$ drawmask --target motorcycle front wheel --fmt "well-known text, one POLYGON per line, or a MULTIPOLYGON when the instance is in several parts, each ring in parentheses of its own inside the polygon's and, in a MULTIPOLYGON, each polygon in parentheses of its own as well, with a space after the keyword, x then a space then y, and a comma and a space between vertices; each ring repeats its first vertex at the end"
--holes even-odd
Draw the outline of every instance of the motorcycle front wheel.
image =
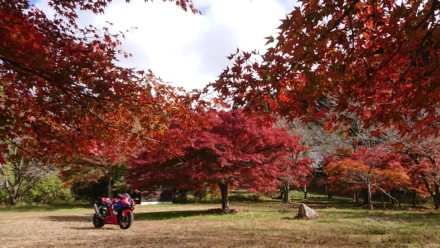
POLYGON ((134 218, 133 212, 127 212, 125 218, 122 214, 122 212, 121 211, 118 215, 118 224, 121 229, 127 229, 132 225, 134 218))
POLYGON ((95 228, 100 228, 104 226, 104 220, 101 218, 96 214, 94 214, 92 221, 95 228))

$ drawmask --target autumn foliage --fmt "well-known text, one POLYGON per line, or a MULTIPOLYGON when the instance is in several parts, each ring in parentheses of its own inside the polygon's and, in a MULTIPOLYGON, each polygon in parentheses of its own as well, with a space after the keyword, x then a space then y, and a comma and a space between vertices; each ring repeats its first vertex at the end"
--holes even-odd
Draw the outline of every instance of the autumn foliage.
MULTIPOLYGON (((92 26, 82 27, 77 24, 77 11, 86 10, 98 14, 103 13, 106 5, 112 0, 86 1, 48 1, 56 15, 48 16, 25 0, 2 1, 0 3, 0 89, 0 142, 13 142, 24 137, 31 139, 47 148, 47 152, 62 154, 67 157, 87 146, 90 139, 99 139, 120 134, 121 128, 127 133, 131 132, 136 125, 144 125, 143 134, 149 136, 147 131, 156 130, 161 126, 156 123, 159 106, 169 107, 176 91, 169 88, 151 72, 145 72, 119 66, 116 62, 118 58, 130 56, 122 51, 120 47, 123 33, 113 34, 106 28, 101 30, 92 26)), ((191 1, 175 1, 180 8, 196 11, 193 7, 191 1)))
POLYGON ((204 117, 210 120, 205 127, 199 130, 190 132, 177 126, 168 130, 164 135, 167 140, 172 140, 181 146, 179 156, 170 157, 162 152, 156 153, 148 149, 137 158, 132 161, 130 170, 132 174, 130 181, 136 188, 146 188, 150 186, 161 185, 172 186, 178 189, 192 189, 215 188, 219 187, 222 195, 222 209, 227 209, 229 205, 228 198, 228 191, 233 188, 241 188, 261 192, 277 190, 280 184, 278 180, 281 175, 295 177, 299 181, 301 177, 310 174, 310 160, 302 160, 298 156, 295 168, 294 161, 288 158, 306 150, 301 144, 299 138, 291 136, 285 128, 275 128, 260 117, 246 115, 240 110, 225 112, 208 112, 204 117))
MULTIPOLYGON (((308 184, 311 173, 311 159, 304 157, 310 148, 301 144, 301 137, 290 135, 286 127, 274 127, 274 119, 286 117, 289 122, 298 117, 306 121, 318 121, 328 131, 343 131, 344 138, 352 136, 349 125, 355 122, 369 135, 378 136, 388 128, 396 130, 401 139, 393 145, 376 138, 370 147, 361 147, 358 140, 353 140, 353 150, 335 148, 335 154, 324 158, 326 181, 334 191, 351 192, 367 191, 371 209, 372 195, 378 193, 390 195, 391 190, 409 189, 415 195, 432 196, 436 208, 440 208, 440 188, 438 140, 427 136, 438 136, 440 89, 440 36, 439 21, 440 5, 438 0, 421 0, 407 1, 381 0, 301 1, 280 23, 278 36, 267 38, 268 50, 263 53, 238 51, 229 57, 234 63, 220 74, 218 80, 208 86, 221 94, 219 99, 204 99, 205 95, 193 95, 165 84, 150 71, 146 72, 120 66, 116 60, 130 55, 120 49, 124 33, 111 33, 108 27, 100 28, 78 25, 78 10, 101 14, 112 0, 63 1, 53 0, 47 2, 55 15, 49 16, 25 0, 0 1, 0 166, 8 160, 35 161, 60 165, 65 181, 84 180, 91 183, 107 176, 110 195, 114 169, 124 168, 130 157, 129 183, 139 190, 157 186, 171 186, 176 189, 194 189, 219 188, 222 196, 222 209, 229 208, 228 191, 232 188, 243 188, 253 191, 272 191, 282 187, 285 191, 308 184), (232 111, 213 111, 209 102, 221 105, 223 110, 230 103, 232 111), (11 157, 10 147, 16 147, 18 152, 11 157)), ((198 13, 191 0, 176 0, 176 5, 183 10, 198 13)))
POLYGON ((237 106, 243 106, 251 110, 276 112, 291 119, 298 117, 308 120, 325 119, 327 130, 336 130, 341 122, 345 121, 349 114, 360 116, 365 128, 377 123, 396 128, 402 134, 413 134, 424 136, 438 132, 440 92, 440 75, 439 71, 440 37, 439 19, 440 3, 436 0, 397 1, 391 0, 368 1, 364 0, 325 1, 304 1, 282 20, 277 37, 268 37, 269 49, 264 53, 238 51, 229 58, 234 62, 230 68, 226 68, 217 81, 210 85, 224 97, 237 106), (331 99, 332 105, 327 107, 320 104, 322 99, 331 99))
POLYGON ((326 168, 326 172, 328 175, 328 183, 335 189, 339 189, 345 192, 352 193, 356 193, 364 191, 367 192, 369 207, 373 210, 372 199, 372 193, 383 193, 388 194, 391 190, 396 189, 401 190, 409 186, 410 181, 405 169, 406 165, 402 164, 402 156, 391 147, 383 145, 368 149, 362 146, 348 158, 334 162, 329 163, 326 168))

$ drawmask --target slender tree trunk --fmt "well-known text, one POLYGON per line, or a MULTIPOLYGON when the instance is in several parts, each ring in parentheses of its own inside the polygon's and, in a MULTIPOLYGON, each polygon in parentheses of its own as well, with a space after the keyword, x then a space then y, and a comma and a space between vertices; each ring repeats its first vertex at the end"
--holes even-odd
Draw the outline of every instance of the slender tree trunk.
POLYGON ((325 187, 326 193, 328 197, 328 198, 332 198, 332 193, 330 189, 329 191, 329 187, 327 184, 325 187))
POLYGON ((16 203, 15 195, 16 195, 14 191, 9 182, 9 178, 8 175, 1 164, 0 165, 0 170, 2 174, 2 180, 4 184, 4 188, 5 187, 7 192, 9 196, 9 199, 10 205, 15 205, 16 203))
POLYGON ((439 183, 435 182, 434 185, 434 190, 431 186, 429 181, 424 173, 422 173, 422 178, 426 187, 426 188, 430 194, 434 202, 435 209, 440 209, 440 187, 439 183))
POLYGON ((228 189, 228 184, 226 183, 219 183, 220 191, 221 191, 222 205, 222 210, 226 210, 229 209, 228 189))
POLYGON ((399 208, 402 208, 401 203, 399 200, 391 195, 391 192, 389 193, 385 191, 385 190, 380 187, 376 185, 372 185, 374 186, 381 191, 382 191, 382 203, 384 204, 383 196, 384 194, 388 196, 389 198, 393 200, 393 202, 397 202, 399 206, 399 208))
POLYGON ((371 189, 371 185, 369 181, 367 184, 367 191, 368 205, 370 210, 373 210, 372 196, 371 189))
POLYGON ((113 192, 112 181, 113 177, 112 172, 113 172, 111 167, 107 169, 104 169, 105 174, 106 172, 107 184, 107 194, 108 198, 112 199, 113 197, 113 192))
POLYGON ((113 192, 112 177, 109 175, 107 178, 107 192, 108 198, 113 199, 113 192))
POLYGON ((277 199, 284 199, 284 187, 283 185, 280 189, 280 197, 277 199))
POLYGON ((361 193, 363 198, 362 206, 363 205, 367 205, 368 203, 368 191, 367 189, 363 189, 361 193))
POLYGON ((307 190, 307 186, 304 186, 303 189, 304 195, 304 199, 307 199, 307 195, 308 191, 307 190))
POLYGON ((108 180, 107 187, 108 192, 107 193, 109 198, 112 199, 113 197, 113 192, 111 180, 108 180))

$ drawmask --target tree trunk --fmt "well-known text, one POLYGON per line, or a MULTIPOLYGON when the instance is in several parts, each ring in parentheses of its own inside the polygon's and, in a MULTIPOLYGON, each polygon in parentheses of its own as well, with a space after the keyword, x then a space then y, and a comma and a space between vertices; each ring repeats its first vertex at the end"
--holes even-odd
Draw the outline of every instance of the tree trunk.
POLYGON ((107 194, 110 199, 114 198, 113 197, 113 195, 112 182, 111 177, 108 177, 107 188, 107 194))
MULTIPOLYGON (((8 175, 1 164, 0 165, 0 170, 2 174, 2 181, 3 181, 7 192, 9 196, 9 199, 10 205, 14 205, 16 204, 15 195, 11 186, 9 182, 9 178, 8 175)), ((0 186, 2 186, 1 184, 0 186)))
POLYGON ((394 206, 395 202, 392 196, 392 191, 391 191, 387 194, 389 194, 389 201, 392 206, 393 204, 394 206))
POLYGON ((290 201, 290 188, 288 183, 283 183, 283 192, 284 190, 283 201, 285 203, 289 203, 290 201))
POLYGON ((433 196, 434 200, 435 209, 437 210, 440 209, 440 188, 439 184, 436 183, 435 186, 435 195, 433 196))
POLYGON ((307 186, 304 186, 303 189, 304 195, 304 199, 307 199, 307 195, 308 191, 307 190, 307 186))
POLYGON ((363 191, 362 189, 361 195, 362 193, 363 200, 362 204, 365 205, 369 204, 368 203, 368 191, 369 190, 365 189, 363 191))
POLYGON ((386 206, 384 198, 384 194, 381 194, 381 200, 382 206, 385 210, 386 206))
POLYGON ((277 199, 283 199, 284 197, 284 188, 283 185, 280 189, 280 197, 277 199))
POLYGON ((228 184, 226 183, 220 183, 219 185, 221 193, 222 203, 222 210, 228 210, 229 208, 228 190, 228 184))
POLYGON ((413 190, 412 193, 412 207, 415 208, 416 206, 417 193, 416 190, 413 190))
POLYGON ((368 181, 367 186, 367 191, 368 205, 370 210, 373 210, 372 196, 371 189, 371 185, 368 181))
POLYGON ((325 189, 326 193, 328 198, 332 198, 332 193, 330 189, 329 191, 329 186, 327 185, 326 184, 325 189))

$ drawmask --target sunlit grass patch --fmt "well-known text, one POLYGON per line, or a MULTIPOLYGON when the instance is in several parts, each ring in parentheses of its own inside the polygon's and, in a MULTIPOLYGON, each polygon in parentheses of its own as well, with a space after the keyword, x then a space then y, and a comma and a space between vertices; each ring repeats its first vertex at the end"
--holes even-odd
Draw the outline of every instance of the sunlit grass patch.
MULTIPOLYGON (((33 223, 38 224, 39 232, 44 233, 40 226, 47 226, 52 238, 60 242, 57 246, 72 246, 69 240, 80 239, 82 243, 99 242, 95 238, 124 240, 124 245, 137 247, 141 244, 146 247, 217 247, 437 247, 440 242, 440 212, 432 209, 379 209, 372 211, 356 206, 344 199, 327 199, 321 196, 313 196, 306 200, 300 199, 287 203, 271 199, 264 201, 232 201, 229 206, 237 211, 232 214, 221 214, 213 210, 221 208, 218 203, 190 204, 140 205, 135 208, 135 222, 128 231, 119 231, 118 227, 106 226, 101 230, 95 230, 90 220, 94 209, 74 208, 53 209, 47 208, 25 208, 0 210, 2 216, 0 225, 18 225, 23 227, 33 223), (319 218, 306 220, 295 218, 300 202, 305 202, 320 214, 319 218), (27 221, 36 215, 37 221, 27 221), (63 228, 53 229, 55 224, 63 228), (20 220, 26 224, 20 224, 20 220)), ((21 228, 22 235, 27 235, 26 228, 21 228)), ((29 233, 37 228, 29 226, 29 233)), ((3 229, 5 236, 8 229, 3 229)), ((36 235, 28 236, 38 239, 36 235)), ((20 241, 17 237, 17 247, 20 241)), ((14 240, 11 236, 10 243, 14 240)))

